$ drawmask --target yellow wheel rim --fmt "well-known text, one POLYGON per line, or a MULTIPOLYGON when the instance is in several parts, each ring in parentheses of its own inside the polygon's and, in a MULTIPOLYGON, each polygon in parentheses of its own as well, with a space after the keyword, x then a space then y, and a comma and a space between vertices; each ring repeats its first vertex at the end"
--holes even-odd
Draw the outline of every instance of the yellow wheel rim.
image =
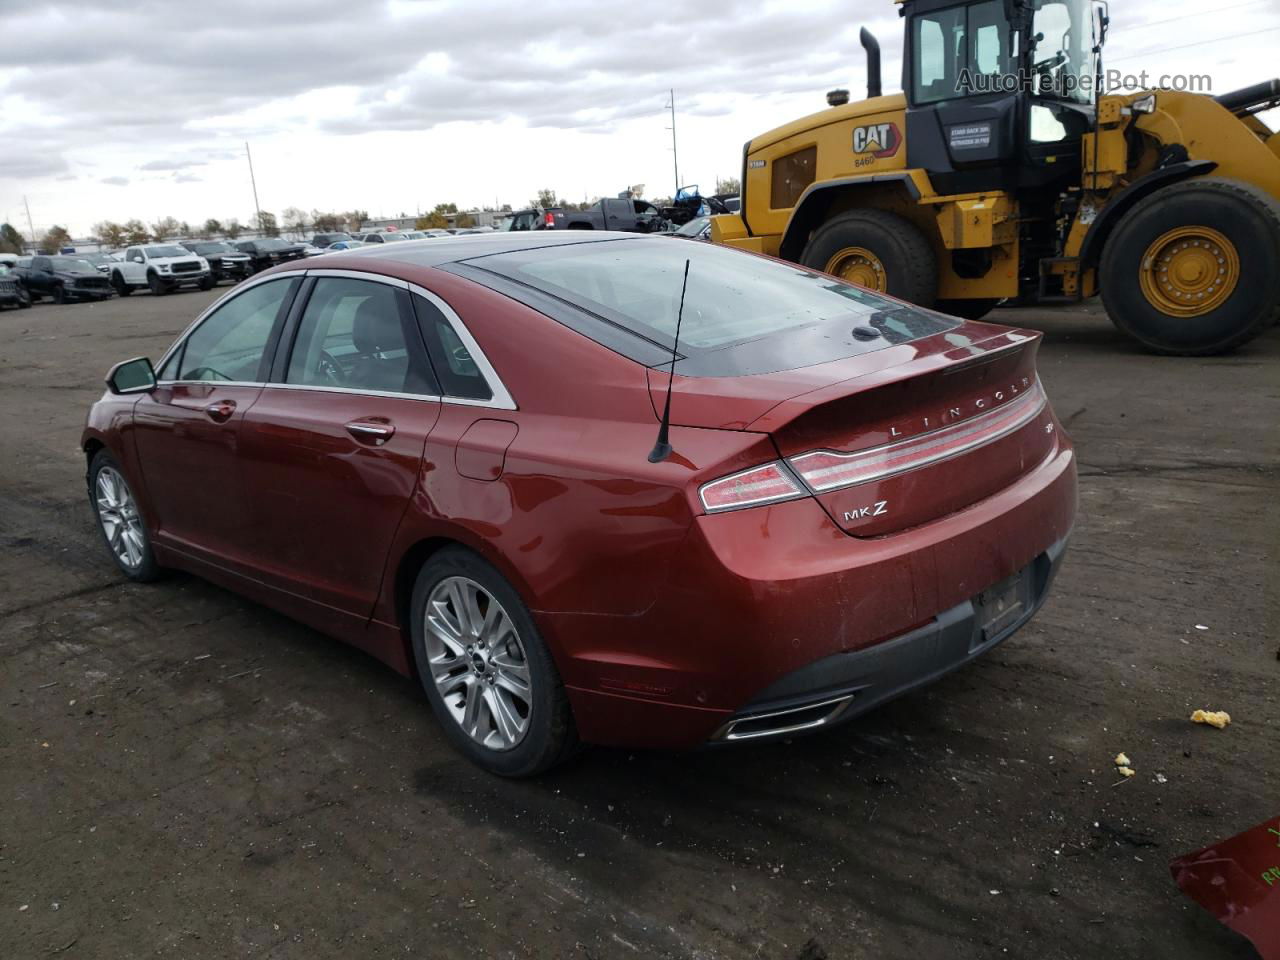
POLYGON ((1165 314, 1177 317, 1195 317, 1205 315, 1223 304, 1234 292, 1240 277, 1239 259, 1235 246, 1221 233, 1205 226, 1186 226, 1165 232, 1149 246, 1140 264, 1139 277, 1141 289, 1148 302, 1165 314))
POLYGON ((826 273, 879 292, 887 292, 887 283, 885 270, 881 261, 875 254, 863 247, 851 246, 840 250, 829 259, 824 269, 826 273))

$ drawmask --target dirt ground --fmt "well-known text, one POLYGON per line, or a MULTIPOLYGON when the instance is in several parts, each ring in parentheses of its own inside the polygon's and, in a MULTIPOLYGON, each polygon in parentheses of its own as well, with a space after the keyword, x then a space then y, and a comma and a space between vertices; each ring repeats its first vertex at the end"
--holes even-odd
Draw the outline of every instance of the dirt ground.
POLYGON ((190 576, 135 586, 118 576, 92 526, 77 443, 84 415, 110 362, 145 353, 154 358, 214 294, 193 293, 0 313, 0 756, 0 958, 254 957, 881 958, 1253 958, 1252 948, 1178 893, 1167 861, 1280 813, 1277 596, 1280 329, 1228 358, 1181 360, 1142 355, 1118 336, 1097 307, 1069 312, 999 311, 994 319, 1045 330, 1041 375, 1080 453, 1081 510, 1072 545, 1049 602, 1028 628, 980 662, 841 729, 791 743, 677 755, 591 750, 566 769, 532 782, 503 782, 478 771, 449 750, 416 686, 360 653, 190 576), (1187 722, 1194 707, 1230 710, 1235 722, 1222 733, 1187 722), (1138 774, 1118 786, 1111 759, 1124 750, 1138 774))

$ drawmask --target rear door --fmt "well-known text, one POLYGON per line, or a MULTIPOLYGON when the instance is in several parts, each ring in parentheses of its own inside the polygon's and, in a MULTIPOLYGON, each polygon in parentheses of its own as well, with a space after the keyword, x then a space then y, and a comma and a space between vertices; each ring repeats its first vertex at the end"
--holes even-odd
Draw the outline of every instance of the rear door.
POLYGON ((426 440, 440 413, 439 393, 403 282, 383 277, 321 272, 311 280, 291 318, 272 378, 245 419, 241 451, 242 477, 250 493, 256 577, 313 602, 364 618, 372 614, 389 546, 418 482, 426 440))
POLYGON ((219 304, 161 364, 156 391, 142 396, 134 409, 134 433, 150 503, 156 514, 156 536, 162 543, 199 558, 240 572, 246 568, 250 541, 244 495, 237 464, 244 415, 258 397, 293 293, 301 282, 298 278, 277 278, 247 288, 219 304))

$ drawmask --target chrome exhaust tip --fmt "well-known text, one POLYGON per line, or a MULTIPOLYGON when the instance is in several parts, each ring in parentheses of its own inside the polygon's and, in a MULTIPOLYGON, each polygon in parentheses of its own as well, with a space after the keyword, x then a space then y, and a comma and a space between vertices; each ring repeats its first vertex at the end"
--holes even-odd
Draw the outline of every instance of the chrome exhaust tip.
POLYGON ((738 716, 725 723, 710 739, 714 742, 732 742, 780 736, 809 730, 830 724, 840 717, 854 700, 856 694, 850 693, 836 697, 782 709, 738 716))

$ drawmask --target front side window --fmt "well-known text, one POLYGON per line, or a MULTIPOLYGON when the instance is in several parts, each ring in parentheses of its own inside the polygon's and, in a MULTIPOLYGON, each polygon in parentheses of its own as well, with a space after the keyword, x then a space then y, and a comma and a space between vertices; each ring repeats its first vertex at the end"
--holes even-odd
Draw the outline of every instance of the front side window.
POLYGON ((1017 41, 1005 18, 1001 0, 989 0, 970 6, 952 7, 915 17, 912 24, 914 59, 912 82, 913 102, 917 104, 931 103, 965 96, 1005 91, 1003 77, 1016 77, 1017 41))
POLYGON ((816 179, 816 146, 812 146, 775 160, 773 165, 770 206, 775 209, 784 209, 794 207, 806 188, 816 179))
POLYGON ((1092 36, 1093 22, 1090 8, 1085 0, 1042 0, 1035 10, 1032 29, 1031 60, 1035 72, 1036 91, 1043 96, 1089 103, 1093 98, 1093 80, 1095 67, 1092 36))
POLYGON ((386 284, 358 279, 324 277, 317 280, 301 320, 286 375, 286 383, 309 386, 423 395, 435 395, 419 342, 415 345, 412 339, 417 333, 402 314, 398 289, 386 284))
MULTIPOLYGON (((296 280, 280 279, 265 282, 248 289, 217 309, 188 337, 180 353, 178 380, 261 382, 264 356, 274 326, 296 280)), ((166 373, 170 366, 167 362, 163 369, 166 373)))

